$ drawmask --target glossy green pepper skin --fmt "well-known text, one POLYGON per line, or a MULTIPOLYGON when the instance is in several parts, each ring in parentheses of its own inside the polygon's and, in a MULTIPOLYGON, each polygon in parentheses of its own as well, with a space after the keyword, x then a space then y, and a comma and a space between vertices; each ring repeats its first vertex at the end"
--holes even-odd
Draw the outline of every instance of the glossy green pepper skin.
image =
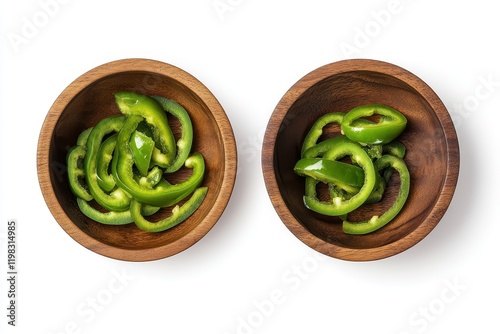
POLYGON ((98 151, 97 158, 97 168, 96 166, 97 179, 101 188, 106 191, 111 191, 116 186, 113 176, 108 172, 109 168, 113 155, 114 150, 116 145, 117 134, 113 134, 105 140, 102 143, 98 151))
POLYGON ((402 209, 409 195, 410 185, 410 175, 407 167, 404 161, 396 156, 384 155, 375 162, 375 166, 378 171, 380 171, 390 167, 399 172, 400 180, 400 186, 398 194, 392 206, 380 216, 372 216, 370 219, 358 222, 351 222, 347 220, 343 220, 343 232, 350 234, 365 234, 370 233, 383 227, 395 217, 402 209))
MULTIPOLYGON (((77 197, 77 202, 78 206, 82 213, 91 219, 102 224, 109 225, 124 225, 132 223, 133 219, 130 210, 120 211, 121 212, 112 211, 104 212, 93 207, 89 202, 77 197)), ((151 215, 157 212, 161 208, 149 206, 143 206, 141 209, 141 214, 147 216, 151 215)))
POLYGON ((181 125, 182 132, 180 137, 177 142, 177 154, 173 161, 170 165, 165 167, 165 173, 171 173, 177 171, 183 166, 184 162, 188 157, 191 151, 193 139, 193 128, 191 120, 186 110, 178 103, 170 99, 168 99, 158 96, 151 97, 156 100, 164 110, 176 118, 177 118, 181 125))
POLYGON ((141 229, 152 232, 159 232, 177 225, 187 218, 201 205, 208 191, 207 187, 199 187, 204 178, 205 164, 203 156, 199 153, 191 153, 193 137, 193 128, 189 115, 185 109, 174 101, 158 97, 154 98, 131 92, 120 92, 115 94, 115 100, 122 115, 104 118, 93 127, 82 132, 78 138, 75 146, 69 149, 67 158, 69 187, 76 196, 76 203, 81 212, 89 218, 102 224, 111 225, 122 225, 134 222, 141 229), (183 181, 172 185, 163 176, 175 172, 184 166, 192 170, 192 174, 183 181), (148 221, 145 217, 153 215, 163 207, 175 206, 172 210, 172 216, 157 223, 148 221), (167 113, 178 119, 181 126, 181 134, 176 143, 167 118, 167 113), (177 203, 188 198, 180 207, 177 203))
POLYGON ((329 216, 336 216, 342 219, 344 232, 350 234, 363 234, 370 233, 386 225, 399 213, 407 199, 409 191, 409 173, 403 158, 407 150, 402 143, 395 140, 406 127, 407 121, 403 114, 387 106, 373 104, 352 109, 347 114, 335 113, 328 113, 317 119, 306 136, 300 153, 301 157, 294 166, 294 171, 297 175, 305 177, 305 188, 304 203, 307 208, 318 213, 329 216), (398 171, 400 178, 400 191, 392 207, 379 217, 375 216, 368 220, 359 222, 350 222, 347 215, 364 204, 372 204, 382 200, 393 171, 398 171), (336 123, 341 126, 342 135, 320 141, 324 127, 331 123, 336 123), (319 200, 316 185, 321 182, 328 185, 329 200, 319 200), (367 118, 374 115, 380 116, 377 123, 367 118), (352 164, 341 161, 345 156, 350 156, 352 164))
POLYGON ((140 173, 144 176, 148 175, 149 166, 150 168, 151 159, 155 143, 152 138, 143 133, 139 131, 135 130, 130 137, 129 146, 130 147, 135 165, 140 173))
POLYGON ((89 201, 93 199, 92 195, 88 192, 88 187, 85 181, 85 171, 83 166, 83 162, 87 151, 86 146, 87 141, 92 128, 88 128, 81 133, 77 139, 76 145, 70 148, 68 152, 67 158, 68 174, 68 179, 70 188, 74 195, 85 200, 89 201))
POLYGON ((98 180, 97 169, 97 156, 101 145, 105 136, 110 134, 119 132, 124 124, 125 118, 124 116, 112 116, 102 120, 95 125, 89 135, 87 142, 87 152, 84 159, 85 179, 92 197, 102 206, 108 210, 113 211, 124 211, 128 209, 130 204, 130 198, 121 188, 115 188, 109 192, 101 188, 98 180))
POLYGON ((357 193, 363 185, 365 177, 362 169, 354 165, 338 161, 319 158, 303 158, 297 162, 294 168, 295 173, 301 176, 311 177, 326 184, 331 183, 351 194, 357 193))
POLYGON ((133 92, 117 92, 115 95, 115 101, 121 113, 127 116, 140 115, 151 128, 154 141, 159 147, 161 154, 161 159, 157 159, 161 167, 166 167, 174 161, 176 153, 176 145, 174 136, 168 122, 166 115, 164 111, 157 101, 150 97, 145 95, 133 92))
POLYGON ((374 166, 369 156, 360 146, 355 143, 343 143, 345 144, 333 146, 323 157, 324 159, 337 160, 349 155, 352 161, 363 169, 364 173, 364 181, 363 185, 357 193, 348 199, 337 197, 332 198, 330 202, 321 202, 318 198, 310 196, 304 196, 304 202, 307 208, 319 213, 330 216, 338 216, 346 214, 354 210, 363 204, 368 198, 374 189, 376 181, 376 174, 374 166))
POLYGON ((407 123, 406 117, 398 111, 390 107, 378 104, 369 104, 371 105, 362 106, 352 109, 345 115, 341 125, 342 133, 352 140, 364 144, 386 144, 397 138, 406 127, 407 123), (377 123, 371 122, 362 117, 368 117, 379 114, 380 118, 377 123))
MULTIPOLYGON (((345 200, 350 198, 360 190, 364 183, 364 173, 361 167, 342 162, 318 158, 305 158, 298 161, 294 168, 294 172, 299 175, 306 177, 306 196, 317 196, 315 187, 318 182, 322 182, 328 185, 329 192, 331 198, 339 197, 345 200), (312 179, 317 182, 311 182, 312 179)), ((377 173, 375 186, 370 196, 366 199, 365 204, 370 204, 375 203, 381 200, 384 194, 386 186, 386 181, 381 175, 377 173)))
POLYGON ((303 142, 301 151, 301 155, 304 156, 304 152, 308 149, 316 145, 319 138, 323 135, 325 126, 333 123, 340 126, 342 122, 344 117, 344 113, 335 112, 333 113, 328 113, 322 116, 317 120, 316 120, 306 136, 303 142))
POLYGON ((328 151, 333 147, 338 145, 342 145, 346 143, 355 143, 344 135, 330 138, 320 142, 313 146, 306 149, 302 154, 302 158, 312 158, 321 157, 328 151))
POLYGON ((181 206, 177 205, 172 209, 172 215, 169 217, 157 222, 152 222, 144 218, 141 212, 143 206, 140 202, 133 200, 131 204, 130 210, 132 218, 140 229, 149 232, 161 232, 171 228, 179 224, 193 214, 199 207, 203 201, 207 193, 208 187, 198 187, 193 193, 189 199, 183 204, 181 206))
POLYGON ((203 179, 205 170, 205 165, 203 156, 196 152, 186 159, 184 165, 188 168, 193 169, 192 175, 186 180, 178 184, 171 185, 164 178, 154 187, 150 189, 139 184, 135 180, 133 171, 134 161, 129 145, 129 138, 143 119, 143 117, 138 115, 131 115, 127 119, 118 135, 115 153, 112 163, 112 172, 118 186, 141 203, 162 207, 171 206, 186 197, 196 189, 201 183, 203 179))

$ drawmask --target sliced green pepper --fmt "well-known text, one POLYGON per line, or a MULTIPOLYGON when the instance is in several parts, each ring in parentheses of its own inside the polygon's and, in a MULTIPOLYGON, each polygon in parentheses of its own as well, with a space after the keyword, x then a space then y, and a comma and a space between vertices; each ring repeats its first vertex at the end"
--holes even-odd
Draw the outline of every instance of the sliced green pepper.
POLYGON ((375 168, 379 171, 389 167, 394 168, 400 174, 400 188, 396 199, 392 206, 384 213, 380 216, 373 216, 368 220, 357 222, 350 222, 344 219, 343 226, 344 233, 352 234, 365 234, 370 233, 384 226, 392 220, 400 212, 404 205, 409 194, 410 184, 410 177, 409 172, 405 163, 403 160, 397 157, 389 155, 385 155, 375 161, 375 168))
POLYGON ((115 95, 115 100, 120 112, 127 116, 140 115, 151 128, 154 141, 159 147, 161 154, 157 160, 161 167, 166 167, 172 164, 176 155, 176 145, 174 136, 168 122, 167 117, 164 111, 157 101, 150 97, 145 95, 133 92, 117 92, 115 95))
POLYGON ((328 151, 332 148, 338 145, 342 145, 345 143, 355 143, 344 135, 340 135, 342 136, 338 136, 324 140, 306 149, 302 154, 302 158, 314 158, 321 157, 328 151))
POLYGON ((143 119, 143 117, 138 115, 130 115, 126 120, 118 135, 115 151, 115 155, 112 162, 112 172, 116 182, 119 187, 124 190, 139 202, 150 205, 162 207, 171 206, 186 197, 191 193, 199 186, 203 179, 205 170, 205 165, 203 156, 197 152, 188 157, 184 164, 188 168, 194 169, 191 175, 187 180, 177 184, 170 184, 163 178, 155 187, 150 188, 139 185, 134 177, 133 167, 134 162, 129 143, 129 138, 143 119))
POLYGON ((151 158, 155 143, 153 139, 143 133, 136 130, 132 133, 129 144, 132 154, 135 165, 139 171, 143 176, 147 176, 150 165, 151 158))
POLYGON ((176 102, 158 97, 153 98, 140 94, 128 92, 115 93, 115 100, 123 116, 111 116, 100 121, 92 128, 87 129, 80 134, 74 147, 70 148, 67 158, 69 185, 72 191, 76 196, 77 204, 83 214, 97 222, 109 225, 123 225, 134 221, 131 210, 131 201, 134 201, 134 213, 145 230, 159 231, 169 228, 183 221, 199 207, 207 192, 207 187, 198 188, 204 178, 205 164, 203 156, 198 153, 190 154, 193 138, 193 127, 187 111, 176 102), (172 206, 190 195, 194 194, 181 207, 177 206, 173 208, 171 217, 159 223, 150 223, 143 217, 153 215, 162 207, 172 206), (173 185, 163 178, 164 173, 172 173, 184 166, 192 170, 192 174, 185 181, 173 185), (178 119, 181 125, 182 134, 177 142, 177 146, 165 112, 169 113, 178 119))
POLYGON ((337 160, 349 155, 352 161, 363 169, 364 173, 364 182, 359 192, 348 199, 337 197, 332 198, 330 202, 324 202, 315 197, 304 195, 304 202, 307 208, 319 213, 330 216, 339 216, 350 212, 362 205, 368 198, 375 187, 376 179, 376 172, 372 160, 368 155, 358 144, 346 142, 341 145, 336 145, 324 154, 323 159, 337 160))
POLYGON ((158 96, 151 97, 158 102, 164 110, 172 115, 179 120, 181 127, 181 136, 177 142, 177 155, 171 164, 165 168, 165 173, 171 173, 176 171, 181 168, 191 151, 193 139, 193 128, 191 120, 187 111, 178 102, 158 96))
POLYGON ((378 202, 382 199, 385 192, 386 186, 386 182, 384 178, 378 173, 376 173, 376 182, 373 190, 370 195, 365 202, 365 204, 372 204, 378 202))
MULTIPOLYGON (((306 177, 306 196, 316 197, 316 184, 320 182, 327 183, 331 199, 339 197, 344 200, 348 199, 359 192, 364 183, 364 173, 361 167, 338 161, 316 158, 305 158, 298 161, 294 168, 294 172, 299 175, 306 177), (311 183, 311 179, 317 182, 311 183)), ((365 202, 365 204, 375 203, 381 200, 384 194, 386 186, 386 183, 383 177, 377 173, 376 178, 376 182, 373 190, 365 202)))
POLYGON ((303 158, 298 161, 294 167, 294 172, 299 175, 311 177, 321 182, 334 184, 341 189, 353 194, 359 191, 363 184, 365 178, 363 169, 354 165, 338 161, 319 158, 303 158))
POLYGON ((406 147, 400 142, 396 140, 393 141, 382 146, 383 152, 383 154, 387 154, 395 156, 401 159, 403 159, 406 153, 406 147))
POLYGON ((361 106, 353 109, 345 115, 341 125, 342 132, 349 138, 354 141, 364 144, 386 144, 397 138, 405 128, 407 124, 407 120, 405 116, 398 111, 390 107, 378 104, 369 104, 371 105, 361 106), (367 117, 380 114, 380 120, 376 123, 362 118, 367 117))
POLYGON ((104 137, 115 132, 119 132, 123 125, 125 120, 125 116, 111 116, 100 121, 95 125, 89 135, 87 143, 87 152, 84 160, 85 176, 89 191, 93 198, 102 206, 108 210, 113 211, 123 211, 127 210, 130 204, 130 199, 124 191, 119 188, 115 188, 109 193, 102 189, 99 183, 97 173, 97 156, 104 137))
MULTIPOLYGON (((130 210, 121 211, 119 212, 113 211, 103 212, 93 207, 89 202, 84 200, 80 198, 77 198, 77 203, 82 213, 91 219, 102 224, 111 225, 123 225, 128 224, 133 222, 133 219, 130 210)), ((157 212, 160 208, 145 205, 141 207, 142 215, 147 216, 151 215, 157 212)))
MULTIPOLYGON (((386 154, 395 156, 401 159, 403 159, 406 153, 406 147, 400 142, 395 140, 387 144, 383 145, 383 154, 386 154)), ((385 181, 385 182, 389 182, 389 180, 391 177, 393 173, 394 169, 390 167, 384 169, 384 170, 379 172, 383 177, 385 181)))
POLYGON ((304 156, 304 152, 311 147, 317 144, 317 142, 322 134, 323 136, 325 126, 332 123, 336 123, 340 126, 342 121, 344 117, 344 113, 336 112, 332 112, 334 113, 329 113, 325 114, 316 120, 306 136, 304 140, 301 152, 301 156, 304 156))
POLYGON ((154 166, 148 173, 146 176, 138 175, 134 175, 134 178, 138 184, 142 187, 149 189, 151 189, 155 186, 161 181, 164 180, 163 177, 163 170, 158 167, 159 166, 154 166))
POLYGON ((78 197, 88 201, 93 199, 92 195, 89 193, 88 188, 85 181, 85 171, 83 166, 83 162, 86 154, 86 144, 90 133, 93 128, 88 128, 81 133, 77 139, 76 145, 70 148, 68 152, 67 158, 68 174, 68 179, 70 188, 74 195, 78 197))
POLYGON ((90 127, 81 132, 77 139, 76 145, 78 145, 86 147, 89 136, 93 128, 91 127, 90 127))
POLYGON ((176 205, 172 210, 172 215, 169 217, 157 222, 153 222, 146 220, 141 212, 143 205, 139 202, 135 200, 132 201, 130 209, 131 215, 136 225, 141 229, 148 232, 160 232, 171 228, 181 223, 194 213, 199 207, 203 201, 207 193, 208 187, 202 187, 195 189, 191 196, 182 206, 176 205))
POLYGON ((85 172, 81 164, 86 154, 86 149, 84 146, 76 145, 69 150, 67 158, 68 172, 68 177, 70 188, 74 195, 85 200, 92 200, 93 198, 89 192, 85 183, 85 172))
POLYGON ((113 134, 105 140, 104 140, 99 148, 96 159, 97 166, 96 167, 97 178, 99 185, 103 190, 108 192, 112 190, 115 186, 115 182, 113 176, 109 173, 109 169, 110 163, 112 159, 114 150, 116 145, 117 134, 113 134))

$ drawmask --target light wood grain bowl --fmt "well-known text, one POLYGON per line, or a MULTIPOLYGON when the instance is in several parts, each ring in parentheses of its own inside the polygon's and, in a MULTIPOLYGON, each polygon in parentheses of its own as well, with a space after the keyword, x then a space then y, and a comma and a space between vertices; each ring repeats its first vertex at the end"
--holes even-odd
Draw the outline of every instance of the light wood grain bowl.
MULTIPOLYGON (((230 198, 235 180, 237 163, 235 141, 231 125, 222 107, 212 93, 198 80, 187 72, 169 64, 149 59, 123 59, 99 66, 82 75, 69 85, 57 98, 48 113, 42 127, 39 138, 37 156, 38 176, 42 193, 49 209, 60 226, 78 243, 99 254, 116 259, 130 261, 147 261, 161 259, 183 251, 201 239, 218 221, 230 198), (140 230, 133 224, 121 226, 108 226, 95 222, 83 215, 77 207, 75 197, 69 189, 65 168, 68 148, 74 145, 80 132, 106 117, 120 113, 115 104, 113 92, 127 90, 145 94, 162 96, 177 101, 189 112, 194 128, 193 150, 201 153, 205 157, 206 171, 202 185, 209 188, 206 198, 199 209, 188 219, 172 229, 158 233, 150 233, 140 230)), ((163 209, 150 219, 156 220, 169 216, 171 209, 163 209)), ((179 124, 172 124, 174 133, 180 133, 179 124)))
MULTIPOLYGON (((459 171, 459 147, 454 125, 444 105, 432 89, 420 79, 405 69, 386 62, 364 59, 355 59, 336 62, 321 67, 304 76, 287 91, 277 105, 269 121, 264 138, 262 156, 262 166, 267 190, 276 211, 283 222, 292 233, 305 244, 322 253, 335 258, 352 261, 365 261, 381 259, 397 254, 417 244, 437 225, 447 209, 454 193, 459 171), (399 139, 407 148, 406 162, 411 174, 411 188, 408 200, 399 215, 382 229, 366 235, 350 235, 343 232, 340 219, 316 214, 303 205, 304 179, 294 173, 293 166, 299 158, 303 140, 315 120, 327 112, 347 112, 354 107, 374 103, 385 104, 402 112, 408 119, 407 128, 399 139)), ((399 178, 395 172, 382 202, 362 207, 350 216, 351 220, 367 219, 373 215, 383 213, 392 203, 398 191, 399 178)), ((327 137, 339 135, 339 129, 334 126, 328 128, 327 137)))

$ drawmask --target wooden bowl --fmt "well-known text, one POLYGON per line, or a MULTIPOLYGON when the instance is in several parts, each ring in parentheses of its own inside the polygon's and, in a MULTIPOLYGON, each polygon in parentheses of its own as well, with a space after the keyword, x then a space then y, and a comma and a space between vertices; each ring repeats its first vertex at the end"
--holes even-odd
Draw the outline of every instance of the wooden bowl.
MULTIPOLYGON (((147 59, 125 59, 108 63, 95 68, 79 77, 66 88, 55 101, 44 121, 39 138, 37 157, 38 176, 42 193, 51 212, 62 228, 78 243, 99 254, 117 259, 131 261, 148 261, 168 257, 186 249, 198 241, 211 229, 221 216, 229 200, 235 180, 237 164, 235 140, 230 123, 223 109, 217 100, 203 84, 190 74, 169 64, 147 59), (66 169, 66 156, 69 148, 75 144, 77 136, 85 129, 96 124, 100 120, 111 115, 120 115, 115 103, 113 93, 126 90, 151 95, 157 95, 172 99, 183 105, 190 114, 194 129, 193 151, 199 152, 204 156, 206 165, 205 177, 202 185, 209 188, 206 198, 198 210, 188 219, 172 229, 158 233, 149 233, 138 229, 134 223, 122 226, 109 226, 94 222, 82 214, 68 185, 66 169)), ((163 209, 150 219, 155 220, 167 217, 171 214, 171 209, 163 209)), ((174 133, 179 132, 179 124, 172 124, 174 133)))
MULTIPOLYGON (((425 237, 438 223, 447 209, 454 193, 459 171, 459 146, 453 123, 444 105, 431 88, 420 79, 403 68, 385 62, 361 59, 340 61, 323 66, 306 75, 290 88, 278 103, 269 121, 264 138, 262 157, 262 166, 267 190, 276 211, 289 230, 305 244, 322 253, 340 259, 354 261, 365 261, 385 258, 401 252, 413 246, 425 237), (385 104, 402 112, 408 119, 407 128, 398 139, 408 148, 405 160, 411 175, 411 188, 409 197, 403 209, 395 219, 383 228, 367 235, 350 235, 343 232, 340 219, 317 214, 307 209, 303 203, 304 179, 293 172, 294 165, 299 159, 303 140, 315 120, 327 112, 347 112, 356 106, 374 103, 385 104)), ((393 203, 398 191, 399 178, 396 172, 382 202, 364 206, 348 217, 354 221, 370 218, 373 214, 381 214, 393 203)), ((340 130, 335 126, 328 128, 328 136, 338 135, 340 130)))

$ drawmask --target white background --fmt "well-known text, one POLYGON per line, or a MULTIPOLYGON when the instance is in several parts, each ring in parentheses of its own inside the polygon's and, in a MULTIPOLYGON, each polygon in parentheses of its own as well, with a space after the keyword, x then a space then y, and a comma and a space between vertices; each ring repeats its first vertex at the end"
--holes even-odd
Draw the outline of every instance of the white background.
POLYGON ((499 19, 491 1, 378 0, 374 1, 306 1, 222 0, 170 1, 26 0, 1 2, 0 138, 1 152, 1 247, 0 324, 2 333, 96 333, 376 333, 393 334, 474 332, 489 333, 499 332, 498 316, 500 295, 498 267, 500 216, 498 200, 500 80, 499 19), (182 253, 163 260, 143 263, 118 262, 89 251, 70 238, 51 216, 40 191, 36 171, 36 146, 41 125, 54 100, 69 83, 88 70, 108 61, 132 57, 143 57, 171 63, 193 74, 211 90, 223 106, 233 126, 239 151, 240 168, 231 200, 221 219, 201 241, 182 253), (370 58, 392 62, 416 74, 436 91, 452 115, 459 138, 461 158, 460 176, 454 199, 439 225, 421 243, 398 255, 374 262, 354 263, 326 257, 311 250, 288 231, 275 212, 265 190, 260 161, 262 138, 270 116, 280 98, 298 79, 319 66, 346 58, 370 58), (7 326, 6 222, 11 218, 18 222, 18 246, 17 327, 7 326))

